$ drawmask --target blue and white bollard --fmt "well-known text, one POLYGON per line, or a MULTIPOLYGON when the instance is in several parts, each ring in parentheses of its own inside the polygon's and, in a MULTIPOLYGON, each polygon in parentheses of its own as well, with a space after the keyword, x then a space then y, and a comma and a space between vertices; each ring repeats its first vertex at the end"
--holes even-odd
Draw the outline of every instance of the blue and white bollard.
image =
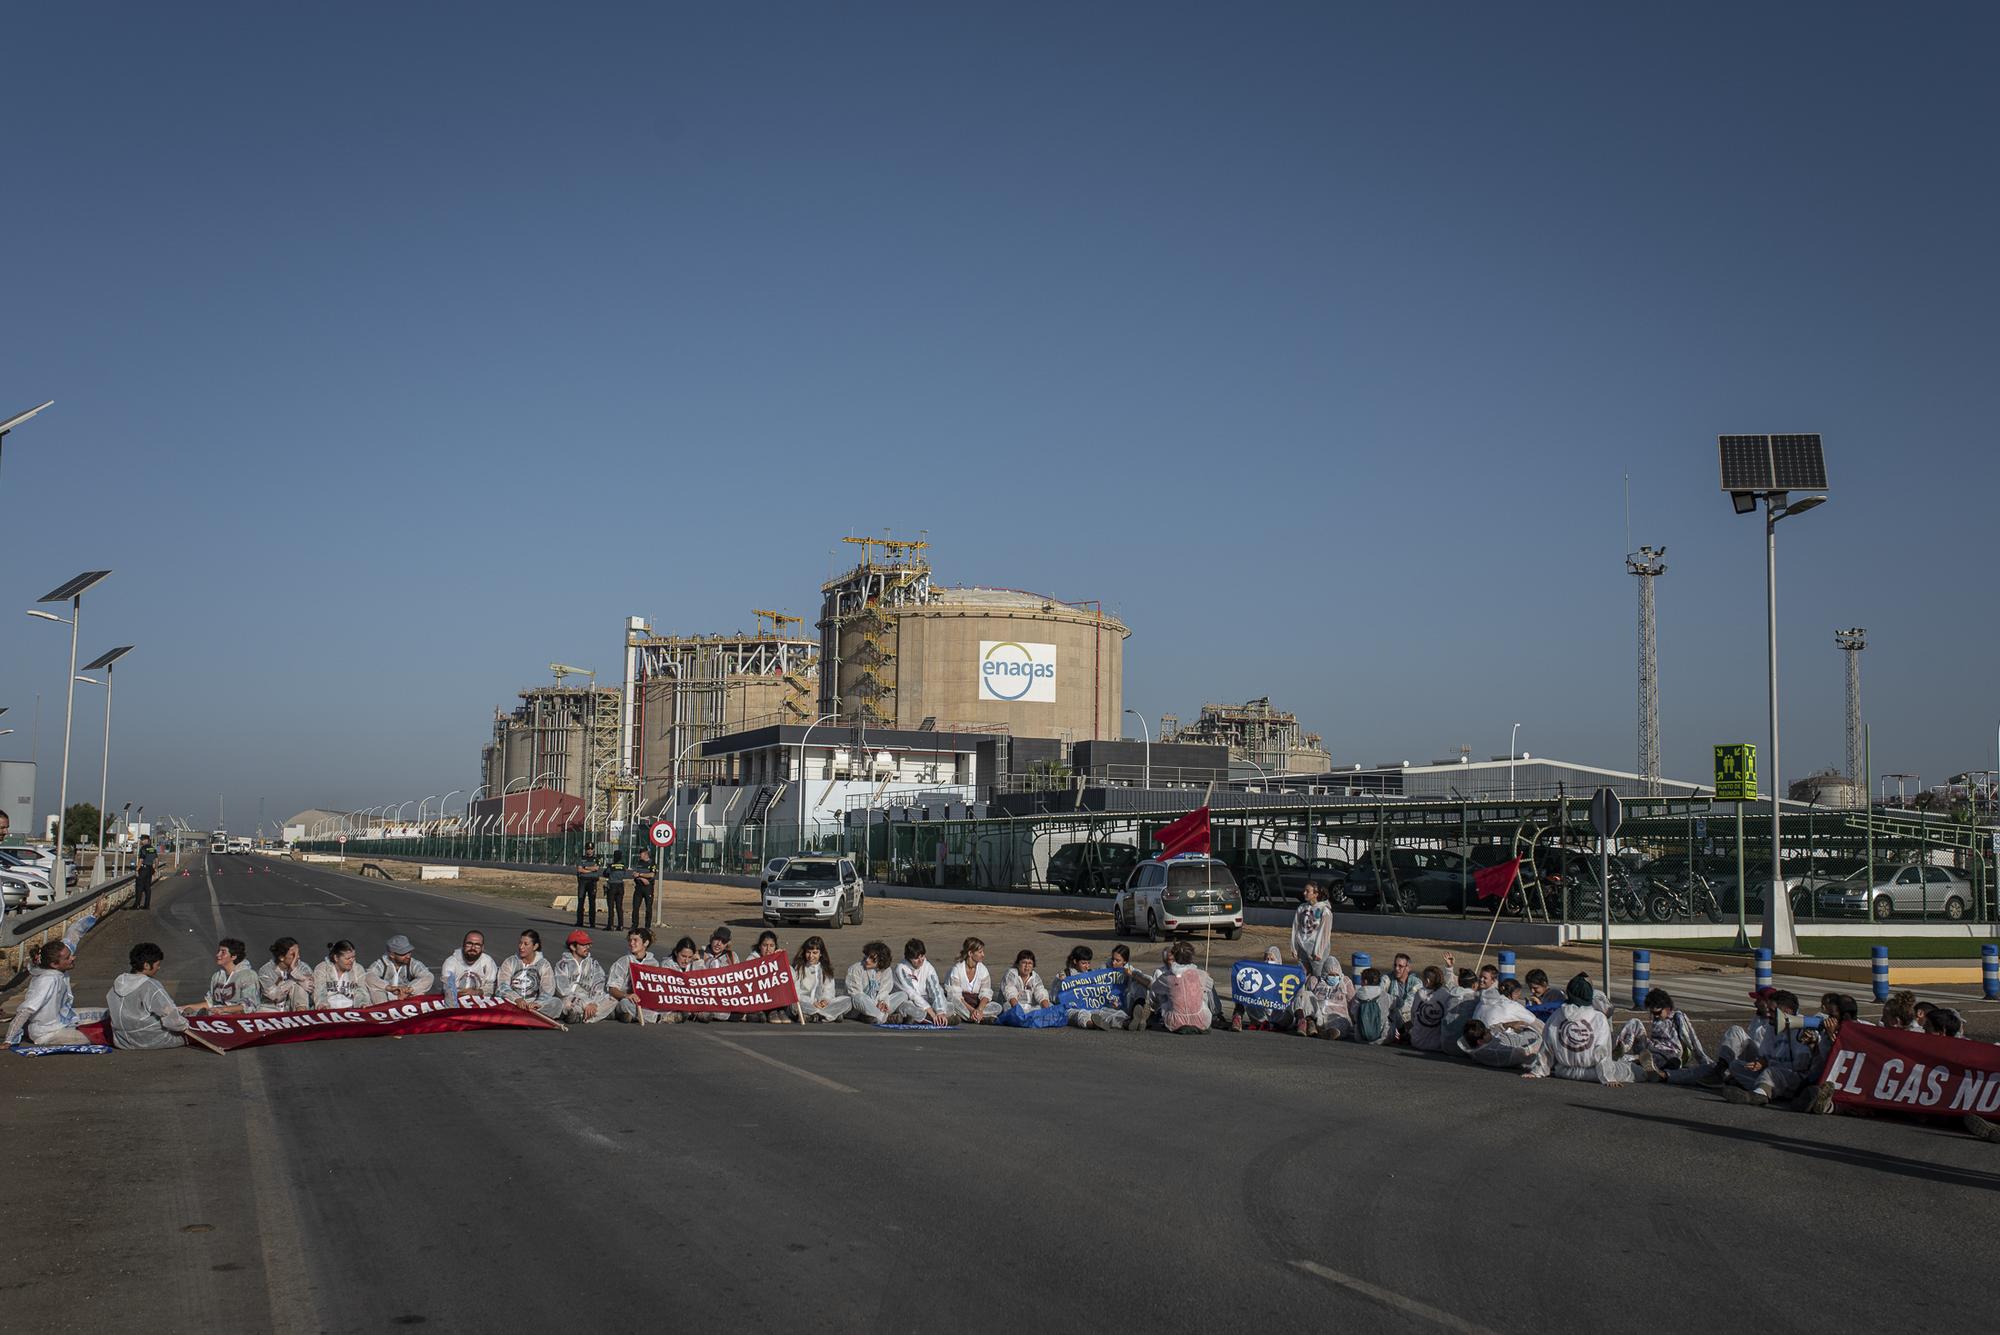
POLYGON ((1516 952, 1509 950, 1501 950, 1498 954, 1498 967, 1501 980, 1516 980, 1516 965, 1517 957, 1516 952))
POLYGON ((1768 988, 1773 986, 1772 950, 1765 948, 1758 948, 1755 953, 1755 988, 1760 989, 1768 988))
POLYGON ((1633 949, 1632 975, 1633 1008, 1643 1008, 1646 995, 1650 990, 1650 949, 1633 949))
POLYGON ((1982 946, 1982 986, 1984 999, 1991 1001, 2000 1000, 2000 945, 1988 944, 1982 946))
POLYGON ((1887 1002, 1890 993, 1889 972, 1889 948, 1884 945, 1871 946, 1871 967, 1874 999, 1878 1002, 1887 1002))
POLYGON ((1351 956, 1350 976, 1358 983, 1361 973, 1372 966, 1372 959, 1370 954, 1366 952, 1354 952, 1351 956))

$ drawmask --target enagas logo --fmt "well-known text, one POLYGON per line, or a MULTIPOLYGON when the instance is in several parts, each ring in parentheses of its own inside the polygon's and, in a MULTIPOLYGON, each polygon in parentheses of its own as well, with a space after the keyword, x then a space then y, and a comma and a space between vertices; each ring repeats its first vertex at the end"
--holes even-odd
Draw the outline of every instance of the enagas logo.
POLYGON ((1002 642, 982 641, 980 647, 979 676, 979 699, 1006 702, 1054 702, 1056 685, 1056 650, 1053 645, 1012 641, 1002 642))

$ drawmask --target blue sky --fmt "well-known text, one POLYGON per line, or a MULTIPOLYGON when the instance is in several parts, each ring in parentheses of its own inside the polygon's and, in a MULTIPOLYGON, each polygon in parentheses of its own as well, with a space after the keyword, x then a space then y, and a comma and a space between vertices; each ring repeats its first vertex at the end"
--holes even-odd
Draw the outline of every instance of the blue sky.
MULTIPOLYGON (((1629 473, 1633 540, 1669 547, 1659 598, 1665 770, 1701 778, 1711 742, 1764 736, 1761 533, 1715 490, 1718 431, 1822 431, 1834 501, 1779 530, 1787 775, 1842 761, 1840 625, 1869 627, 1865 696, 1878 769, 1943 774, 1994 760, 1993 455, 1995 15, 1986 7, 1010 5, 12 7, 3 21, 9 61, 0 411, 59 400, 6 442, 7 590, 19 608, 81 568, 117 570, 86 603, 83 653, 136 642, 120 678, 111 796, 238 828, 312 804, 352 806, 470 786, 492 712, 559 659, 615 673, 623 616, 686 632, 747 628, 754 606, 810 613, 841 534, 927 531, 941 577, 1099 599, 1128 619, 1127 702, 1153 716, 1264 694, 1299 712, 1343 762, 1502 753, 1515 720, 1527 751, 1626 767, 1633 762, 1634 589, 1622 566, 1629 473)), ((36 694, 46 804, 59 760, 64 636, 18 614, 0 664, 6 755, 29 756, 36 694)), ((96 792, 100 697, 81 687, 72 791, 96 792)))

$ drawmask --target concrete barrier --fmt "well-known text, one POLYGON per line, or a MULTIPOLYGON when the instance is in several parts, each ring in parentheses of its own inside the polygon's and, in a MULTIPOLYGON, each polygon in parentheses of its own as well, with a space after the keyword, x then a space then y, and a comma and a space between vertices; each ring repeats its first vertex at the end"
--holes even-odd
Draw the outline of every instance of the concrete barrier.
POLYGON ((21 913, 10 913, 0 937, 0 979, 10 986, 26 970, 32 955, 43 943, 62 939, 74 924, 89 913, 100 898, 109 899, 112 910, 129 904, 133 893, 133 876, 128 874, 111 880, 99 887, 82 887, 49 906, 21 913))
POLYGON ((455 880, 460 878, 460 867, 455 864, 449 865, 425 864, 420 866, 419 877, 421 881, 444 880, 455 880))

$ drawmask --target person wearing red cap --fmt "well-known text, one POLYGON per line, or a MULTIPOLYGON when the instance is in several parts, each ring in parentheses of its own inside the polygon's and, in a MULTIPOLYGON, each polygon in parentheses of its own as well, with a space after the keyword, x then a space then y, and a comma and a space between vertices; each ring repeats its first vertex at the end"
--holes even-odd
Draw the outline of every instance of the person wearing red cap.
POLYGON ((593 942, 588 932, 580 928, 572 931, 566 939, 565 953, 554 965, 555 993, 561 1004, 559 1019, 577 1023, 601 1021, 608 1018, 615 1008, 608 993, 606 973, 602 965, 591 957, 593 942))

